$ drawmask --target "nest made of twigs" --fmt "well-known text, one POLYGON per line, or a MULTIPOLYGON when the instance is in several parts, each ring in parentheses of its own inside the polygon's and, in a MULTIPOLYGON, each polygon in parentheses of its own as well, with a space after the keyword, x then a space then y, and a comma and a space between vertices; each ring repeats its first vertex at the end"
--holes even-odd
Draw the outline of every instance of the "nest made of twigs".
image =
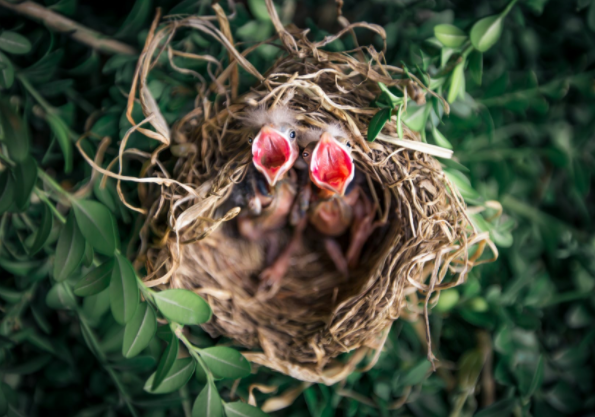
MULTIPOLYGON (((267 41, 280 47, 280 57, 265 75, 259 73, 246 58, 258 45, 239 51, 233 43, 228 21, 220 6, 214 5, 216 16, 169 20, 157 30, 157 16, 139 61, 129 101, 131 107, 137 88, 146 119, 139 123, 129 114, 133 129, 163 143, 147 160, 140 179, 100 172, 118 178, 139 182, 139 195, 144 207, 132 208, 147 214, 136 265, 144 264, 148 273, 144 283, 161 288, 188 288, 206 298, 213 310, 213 319, 202 327, 214 336, 223 335, 254 351, 244 354, 251 361, 307 381, 331 384, 346 377, 370 350, 379 350, 393 321, 401 316, 414 317, 425 312, 440 290, 461 284, 488 244, 496 253, 486 233, 477 233, 468 218, 464 201, 442 172, 441 165, 432 155, 449 157, 449 152, 421 142, 418 134, 405 127, 400 139, 394 121, 387 123, 376 142, 365 141, 368 126, 377 109, 369 104, 380 92, 377 82, 396 87, 420 103, 425 100, 426 89, 415 77, 404 77, 402 69, 383 64, 383 55, 370 47, 360 47, 349 53, 328 52, 321 48, 341 35, 353 33, 353 27, 365 27, 385 37, 381 26, 346 23, 341 33, 317 43, 308 40, 306 31, 283 27, 270 0, 266 2, 278 35, 267 41), (251 160, 245 120, 250 110, 259 107, 286 106, 295 112, 300 132, 338 122, 352 139, 353 155, 362 186, 375 203, 377 228, 365 246, 359 267, 345 279, 339 275, 315 236, 306 234, 302 249, 292 258, 292 266, 274 296, 261 297, 257 275, 265 267, 264 244, 255 244, 240 238, 233 223, 241 208, 234 206, 233 189, 243 180, 251 160), (175 56, 205 60, 210 64, 211 83, 199 76, 197 107, 169 129, 146 85, 147 76, 161 53, 167 53, 172 69, 191 74, 175 64, 175 56), (175 51, 169 43, 178 29, 191 27, 211 36, 228 50, 229 62, 226 68, 214 58, 175 51), (258 80, 249 92, 238 96, 238 66, 258 80), (347 359, 337 360, 337 355, 354 351, 347 359), (154 129, 140 127, 149 122, 154 129)), ((127 137, 121 143, 119 161, 134 150, 125 150, 127 137)), ((280 232, 280 242, 289 235, 290 229, 280 232)))

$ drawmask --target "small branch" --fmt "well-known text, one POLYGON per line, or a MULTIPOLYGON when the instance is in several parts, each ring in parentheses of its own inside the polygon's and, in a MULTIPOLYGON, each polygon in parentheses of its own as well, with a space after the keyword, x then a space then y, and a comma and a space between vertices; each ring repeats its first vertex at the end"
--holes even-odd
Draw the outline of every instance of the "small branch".
POLYGON ((104 53, 113 54, 136 55, 137 51, 130 46, 105 36, 55 12, 38 4, 31 1, 26 1, 14 4, 4 0, 0 0, 0 6, 18 13, 37 21, 43 23, 49 28, 55 31, 70 34, 76 40, 104 53))

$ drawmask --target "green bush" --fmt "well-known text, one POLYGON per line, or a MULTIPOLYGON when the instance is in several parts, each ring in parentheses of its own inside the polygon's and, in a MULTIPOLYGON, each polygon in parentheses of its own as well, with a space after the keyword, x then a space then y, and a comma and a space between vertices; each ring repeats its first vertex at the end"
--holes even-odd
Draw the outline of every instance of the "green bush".
MULTIPOLYGON (((380 109, 369 133, 373 139, 391 113, 420 133, 426 142, 455 150, 453 161, 443 160, 446 171, 470 205, 485 209, 471 218, 478 228, 489 232, 501 253, 497 262, 474 269, 465 285, 443 292, 430 320, 437 373, 427 360, 423 324, 397 320, 376 366, 367 373, 356 372, 338 386, 307 386, 290 406, 273 414, 281 416, 535 416, 588 415, 595 412, 595 293, 594 199, 590 189, 595 153, 595 0, 452 1, 442 0, 374 0, 365 2, 346 1, 342 12, 347 19, 384 25, 387 35, 386 63, 400 65, 450 102, 450 113, 436 97, 403 111, 403 100, 387 89, 374 103, 380 109), (505 213, 497 219, 498 203, 505 213)), ((100 2, 46 1, 38 7, 67 16, 93 32, 56 32, 46 12, 41 17, 9 11, 20 6, 0 0, 0 415, 42 415, 259 416, 263 413, 238 401, 247 398, 252 384, 274 386, 283 394, 301 383, 263 368, 254 373, 240 353, 209 337, 195 325, 207 321, 212 313, 202 298, 179 289, 156 293, 141 284, 129 259, 137 245, 141 217, 121 204, 113 179, 103 184, 74 146, 84 132, 91 132, 79 142, 87 154, 96 157, 102 137, 113 141, 103 155, 103 167, 117 155, 117 143, 131 126, 126 117, 126 97, 156 6, 168 14, 213 14, 208 1, 139 1, 116 10, 100 2), (180 342, 187 347, 190 357, 176 358, 180 342), (158 317, 171 324, 157 327, 158 317)), ((156 66, 148 84, 169 124, 194 107, 193 80, 156 66)), ((282 19, 310 29, 310 36, 316 40, 339 30, 334 3, 286 0, 278 5, 282 19)), ((274 32, 262 0, 237 3, 231 28, 238 40, 249 43, 266 39, 274 32)), ((224 57, 220 48, 198 34, 186 31, 175 43, 181 50, 224 57)), ((269 67, 276 57, 275 47, 260 47, 251 62, 261 71, 269 67)), ((358 30, 360 44, 383 48, 379 38, 358 30)), ((155 147, 133 133, 128 146, 150 151, 155 147)), ((354 46, 347 37, 326 46, 333 50, 347 50, 354 46)), ((138 199, 134 185, 123 183, 124 194, 135 203, 138 199)), ((259 406, 272 395, 252 391, 259 406)), ((123 174, 138 172, 139 167, 129 160, 123 174)), ((242 88, 247 89, 254 80, 242 73, 242 88)), ((208 77, 206 64, 192 69, 208 77)))

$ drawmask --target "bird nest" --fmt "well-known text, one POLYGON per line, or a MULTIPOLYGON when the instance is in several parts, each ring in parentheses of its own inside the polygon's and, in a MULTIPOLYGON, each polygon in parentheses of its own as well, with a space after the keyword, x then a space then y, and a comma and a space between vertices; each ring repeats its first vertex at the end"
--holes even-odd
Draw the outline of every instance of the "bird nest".
MULTIPOLYGON (((251 350, 244 355, 251 361, 306 381, 331 384, 344 378, 368 357, 368 366, 372 366, 392 324, 398 317, 413 318, 427 313, 440 291, 462 283, 470 269, 478 262, 486 244, 495 250, 486 233, 478 233, 468 218, 465 203, 433 155, 449 157, 448 151, 422 142, 418 134, 405 127, 399 133, 394 117, 373 142, 366 142, 368 126, 378 109, 369 105, 380 92, 378 82, 400 89, 405 97, 423 104, 429 91, 417 79, 400 68, 383 64, 383 54, 372 47, 359 47, 349 53, 330 52, 323 47, 343 35, 355 37, 353 29, 362 26, 385 38, 382 27, 363 23, 351 25, 341 18, 344 30, 317 43, 308 39, 306 31, 282 25, 270 0, 267 7, 278 34, 265 42, 279 47, 279 59, 262 75, 247 58, 259 45, 236 47, 223 9, 215 3, 216 17, 173 18, 159 26, 156 17, 138 64, 134 83, 129 99, 129 119, 134 126, 121 143, 119 161, 131 153, 147 158, 140 175, 134 178, 99 170, 119 180, 137 181, 142 207, 128 207, 146 214, 136 266, 146 268, 145 284, 154 288, 187 288, 204 297, 213 309, 213 319, 202 327, 213 336, 224 336, 251 350), (266 267, 265 242, 248 242, 237 233, 237 217, 242 208, 235 203, 252 160, 245 120, 256 107, 271 109, 283 106, 295 114, 299 138, 309 129, 338 124, 349 134, 358 177, 375 207, 375 231, 365 244, 358 267, 346 277, 338 272, 314 232, 306 230, 301 247, 291 258, 291 267, 274 292, 262 292, 258 275, 266 267), (198 82, 196 107, 169 128, 147 86, 147 76, 162 55, 167 55, 172 70, 195 75, 198 82), (177 31, 190 29, 207 34, 226 48, 225 64, 214 58, 174 50, 171 43, 177 31), (151 155, 126 148, 127 137, 135 130, 162 143, 151 155), (178 57, 207 61, 211 80, 178 65, 178 57), (244 94, 239 94, 239 68, 257 79, 252 88, 244 94), (146 118, 141 121, 132 119, 131 110, 137 94, 146 118)), ((290 227, 278 231, 280 244, 290 238, 290 227)))

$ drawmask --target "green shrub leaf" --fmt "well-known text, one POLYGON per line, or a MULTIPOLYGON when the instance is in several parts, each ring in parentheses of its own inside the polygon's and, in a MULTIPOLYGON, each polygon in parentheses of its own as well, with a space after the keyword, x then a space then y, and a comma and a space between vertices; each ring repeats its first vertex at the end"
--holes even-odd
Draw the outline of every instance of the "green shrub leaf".
POLYGON ((148 346, 150 341, 154 337, 157 327, 156 315, 152 307, 147 303, 145 302, 140 304, 132 320, 126 325, 122 349, 123 356, 127 358, 131 358, 137 355, 148 346))
POLYGON ((110 259, 87 273, 74 287, 74 294, 78 296, 85 297, 97 294, 109 287, 111 277, 115 263, 115 259, 110 259))
POLYGON ((117 322, 123 325, 129 322, 133 317, 139 304, 140 295, 136 280, 136 274, 131 263, 124 257, 120 254, 116 254, 115 261, 110 280, 110 293, 112 314, 117 322))
POLYGON ((463 98, 465 89, 465 74, 464 76, 465 59, 456 66, 451 76, 450 85, 447 99, 449 103, 453 102, 459 97, 463 98))
POLYGON ((497 417, 506 416, 510 415, 512 410, 517 402, 515 398, 509 398, 497 402, 484 409, 480 410, 474 417, 497 417))
POLYGON ((9 210, 12 204, 13 204, 15 189, 14 181, 10 172, 7 168, 0 175, 0 214, 1 214, 9 210))
POLYGON ((151 388, 156 374, 155 373, 151 375, 145 384, 144 389, 146 391, 153 394, 163 394, 173 392, 184 386, 192 376, 195 368, 195 364, 193 358, 187 357, 189 358, 177 359, 163 380, 156 389, 151 388))
POLYGON ((211 310, 208 304, 198 295, 190 291, 182 289, 172 289, 159 292, 154 295, 155 302, 163 315, 170 321, 185 325, 194 325, 208 322, 211 316, 211 310))
POLYGON ((202 390, 194 403, 192 410, 192 417, 223 417, 223 404, 214 383, 209 381, 202 390))
POLYGON ((57 245, 54 263, 54 278, 58 281, 64 281, 77 270, 81 263, 84 256, 85 246, 85 241, 75 222, 74 216, 71 212, 65 224, 60 233, 57 245))
POLYGON ((55 136, 62 151, 64 159, 64 172, 69 174, 72 170, 73 162, 73 156, 72 143, 69 138, 69 128, 61 118, 49 112, 46 116, 46 120, 55 136))
POLYGON ((50 289, 46 296, 46 303, 50 308, 55 309, 71 309, 76 307, 76 301, 66 287, 67 283, 58 282, 50 289))
POLYGON ((267 414, 257 408, 245 403, 239 402, 234 402, 232 403, 224 403, 225 412, 227 417, 267 417, 267 414))
POLYGON ((13 54, 24 54, 28 53, 31 49, 31 44, 27 38, 15 32, 9 31, 3 31, 0 35, 0 49, 13 54))
POLYGON ((453 147, 451 143, 446 139, 446 137, 434 127, 432 129, 432 133, 435 141, 438 146, 441 146, 448 149, 453 149, 453 147))
POLYGON ((11 60, 4 54, 0 51, 0 88, 7 89, 11 88, 14 83, 14 67, 11 60))
POLYGON ((455 48, 460 47, 467 39, 467 35, 462 30, 455 26, 450 24, 440 24, 434 27, 434 33, 436 37, 443 45, 448 47, 455 48))
POLYGON ((37 179, 37 164, 34 158, 29 154, 24 161, 20 163, 14 168, 15 183, 19 185, 15 188, 14 202, 18 210, 22 212, 26 210, 29 205, 31 194, 37 179))
POLYGON ((54 224, 54 219, 51 210, 47 204, 42 204, 42 213, 41 222, 39 227, 35 233, 35 237, 31 246, 29 250, 30 255, 33 255, 43 248, 48 240, 54 224))
POLYGON ((0 122, 3 139, 11 159, 17 163, 25 161, 29 155, 30 139, 29 128, 25 120, 14 110, 13 106, 4 100, 0 100, 0 122))
POLYGON ((392 110, 389 108, 383 108, 376 113, 370 122, 367 135, 367 140, 371 142, 374 141, 388 120, 390 120, 392 110))
POLYGON ((225 378, 236 379, 248 376, 251 372, 251 368, 250 364, 242 354, 236 350, 232 348, 222 346, 210 347, 212 348, 201 349, 200 354, 201 357, 205 362, 213 374, 220 378, 225 378))
POLYGON ((87 200, 74 200, 73 207, 77 222, 86 240, 92 245, 94 250, 104 255, 113 256, 117 244, 115 232, 115 220, 108 208, 99 202, 87 200))
POLYGON ((469 56, 469 64, 468 68, 470 72, 472 78, 478 85, 482 85, 483 69, 483 54, 478 51, 473 51, 469 56))
POLYGON ((170 337, 168 345, 163 353, 163 354, 156 370, 154 378, 152 382, 151 390, 154 391, 158 388, 166 376, 169 372, 176 360, 178 354, 179 348, 179 340, 176 335, 172 332, 170 333, 170 337))
POLYGON ((482 19, 475 23, 470 32, 470 39, 475 49, 480 52, 484 52, 488 50, 497 42, 501 35, 503 25, 502 20, 502 16, 498 15, 494 15, 482 19))

